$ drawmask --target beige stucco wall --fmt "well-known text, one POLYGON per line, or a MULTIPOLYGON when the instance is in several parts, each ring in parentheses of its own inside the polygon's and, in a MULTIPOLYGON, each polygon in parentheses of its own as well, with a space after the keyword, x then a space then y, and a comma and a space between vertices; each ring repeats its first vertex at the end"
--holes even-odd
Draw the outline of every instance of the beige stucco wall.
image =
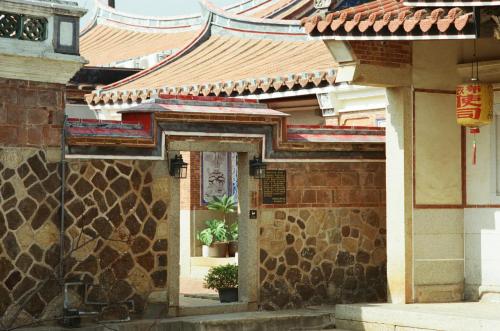
POLYGON ((416 204, 437 205, 441 204, 458 205, 462 204, 461 177, 461 130, 455 119, 455 96, 450 94, 415 92, 415 174, 416 178, 415 197, 416 204))
POLYGON ((461 50, 460 42, 450 41, 441 42, 415 42, 413 50, 413 82, 415 90, 414 99, 415 114, 414 125, 414 161, 415 203, 413 211, 413 233, 414 301, 421 302, 460 301, 463 295, 464 269, 464 252, 461 160, 461 130, 455 119, 455 98, 453 92, 456 86, 461 80, 456 69, 461 50))
MULTIPOLYGON (((495 124, 483 127, 476 138, 478 148, 476 165, 472 165, 472 138, 467 134, 465 147, 466 193, 467 200, 462 202, 462 172, 460 127, 456 125, 454 95, 444 93, 452 90, 467 78, 459 75, 457 64, 471 62, 473 47, 473 41, 450 41, 446 42, 414 42, 413 84, 417 91, 415 95, 415 208, 413 214, 415 298, 419 301, 459 300, 461 283, 465 285, 465 299, 477 300, 483 292, 500 290, 500 259, 496 253, 500 248, 500 229, 498 225, 500 198, 497 193, 496 149, 495 124), (429 205, 442 205, 432 209, 429 205), (424 92, 417 89, 434 90, 424 92), (418 205, 426 205, 424 210, 418 205)), ((480 61, 500 60, 500 41, 482 39, 477 42, 477 56, 480 61)), ((488 82, 499 83, 500 78, 488 73, 488 82)), ((500 102, 500 94, 496 92, 496 103, 500 102)))

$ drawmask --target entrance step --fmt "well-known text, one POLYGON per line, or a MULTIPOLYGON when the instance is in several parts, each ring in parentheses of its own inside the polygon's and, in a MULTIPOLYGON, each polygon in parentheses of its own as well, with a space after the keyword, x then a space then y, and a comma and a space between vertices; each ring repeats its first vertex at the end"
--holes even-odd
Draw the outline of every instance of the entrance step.
MULTIPOLYGON (((115 323, 104 325, 83 325, 77 331, 107 331, 111 330, 126 331, 139 331, 143 330, 156 331, 300 331, 324 330, 341 331, 337 329, 333 329, 334 321, 334 307, 325 307, 305 309, 277 311, 273 312, 268 311, 235 313, 182 317, 158 319, 141 320, 124 323, 115 323)), ((35 329, 38 331, 62 331, 68 330, 60 327, 41 327, 35 329)))
POLYGON ((161 321, 161 330, 170 331, 276 331, 291 331, 332 329, 334 324, 333 307, 325 307, 321 309, 305 309, 270 312, 248 312, 228 314, 223 314, 194 316, 161 321))
POLYGON ((355 331, 370 331, 374 330, 381 331, 408 331, 412 330, 427 331, 481 331, 500 330, 500 303, 466 302, 460 303, 420 304, 366 304, 336 305, 335 310, 335 320, 337 328, 355 331))
MULTIPOLYGON (((111 330, 124 331, 140 331, 144 330, 153 331, 314 331, 325 330, 338 331, 342 331, 334 328, 334 307, 325 307, 305 309, 276 311, 274 312, 269 311, 232 313, 208 315, 144 320, 140 320, 124 323, 119 323, 84 325, 77 331, 107 331, 111 330)), ((63 331, 68 330, 61 327, 42 327, 29 330, 46 331, 63 331)), ((19 331, 28 331, 26 328, 19 331)))

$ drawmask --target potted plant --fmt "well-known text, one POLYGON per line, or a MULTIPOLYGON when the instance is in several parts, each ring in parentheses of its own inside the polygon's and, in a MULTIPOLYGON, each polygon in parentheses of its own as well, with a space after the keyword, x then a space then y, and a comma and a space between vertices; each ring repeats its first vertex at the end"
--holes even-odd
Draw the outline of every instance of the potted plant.
POLYGON ((229 229, 226 224, 227 215, 235 212, 237 204, 234 197, 225 195, 221 197, 214 196, 207 206, 209 210, 217 211, 221 212, 222 220, 217 219, 213 219, 206 222, 207 228, 197 233, 197 239, 203 244, 202 249, 202 257, 226 257, 228 249, 228 233, 229 229))
POLYGON ((228 254, 230 257, 234 257, 238 251, 238 222, 231 224, 228 229, 229 239, 228 250, 228 254))
POLYGON ((238 266, 233 264, 229 264, 225 265, 217 266, 211 268, 207 274, 204 279, 205 283, 204 286, 209 289, 215 289, 219 294, 219 298, 221 303, 233 302, 238 302, 238 266))
POLYGON ((227 229, 225 225, 224 221, 214 219, 206 221, 207 228, 197 233, 197 239, 203 244, 202 249, 202 257, 225 257, 227 253, 227 229))

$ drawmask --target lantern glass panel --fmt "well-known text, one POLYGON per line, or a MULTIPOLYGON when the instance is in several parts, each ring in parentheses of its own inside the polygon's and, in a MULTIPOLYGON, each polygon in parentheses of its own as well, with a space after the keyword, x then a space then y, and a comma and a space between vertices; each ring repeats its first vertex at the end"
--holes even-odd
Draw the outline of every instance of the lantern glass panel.
POLYGON ((73 37, 74 35, 74 25, 72 22, 62 21, 60 23, 60 36, 59 45, 63 46, 64 47, 73 47, 74 43, 73 37))
POLYGON ((256 167, 255 177, 259 179, 262 179, 266 177, 266 165, 260 165, 256 167))
POLYGON ((187 164, 183 164, 180 168, 178 172, 179 172, 177 179, 178 178, 186 178, 187 176, 187 164))

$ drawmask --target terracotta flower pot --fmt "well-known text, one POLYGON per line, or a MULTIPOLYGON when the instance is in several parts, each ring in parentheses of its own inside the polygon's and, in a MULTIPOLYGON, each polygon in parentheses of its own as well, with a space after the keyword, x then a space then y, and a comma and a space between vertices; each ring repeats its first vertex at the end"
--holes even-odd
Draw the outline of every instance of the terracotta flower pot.
POLYGON ((217 243, 213 243, 209 248, 209 257, 226 257, 228 249, 228 244, 224 242, 215 242, 217 243))
POLYGON ((231 257, 235 257, 235 256, 238 251, 238 241, 230 241, 228 244, 228 256, 231 257))

